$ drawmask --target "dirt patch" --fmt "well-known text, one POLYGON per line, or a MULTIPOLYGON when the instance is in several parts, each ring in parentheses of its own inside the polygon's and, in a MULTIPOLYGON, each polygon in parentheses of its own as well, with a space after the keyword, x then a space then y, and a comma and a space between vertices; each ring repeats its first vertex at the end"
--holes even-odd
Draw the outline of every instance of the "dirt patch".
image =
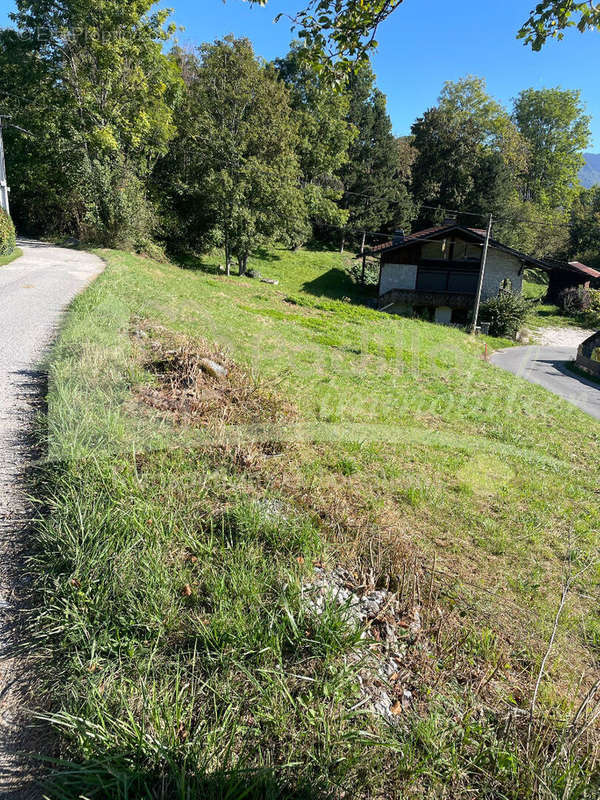
POLYGON ((141 402, 165 414, 173 422, 190 426, 246 425, 260 423, 289 421, 295 417, 295 410, 272 385, 260 381, 246 369, 234 361, 226 351, 203 340, 193 339, 171 333, 161 326, 154 326, 147 322, 137 322, 131 336, 137 341, 143 366, 154 378, 154 383, 135 388, 135 392, 141 402))

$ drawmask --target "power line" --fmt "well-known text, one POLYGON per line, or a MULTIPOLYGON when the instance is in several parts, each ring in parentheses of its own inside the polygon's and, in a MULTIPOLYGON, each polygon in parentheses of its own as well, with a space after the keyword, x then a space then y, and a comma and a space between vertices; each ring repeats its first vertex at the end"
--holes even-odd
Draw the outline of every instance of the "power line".
MULTIPOLYGON (((503 217, 495 217, 496 222, 520 222, 541 227, 548 227, 548 225, 564 227, 575 227, 572 223, 566 222, 554 221, 550 223, 541 221, 509 216, 503 217)), ((490 212, 476 212, 458 209, 450 209, 440 205, 434 206, 423 204, 418 205, 422 209, 437 211, 441 211, 447 214, 454 214, 464 216, 470 216, 480 218, 487 218, 490 212)), ((392 204, 394 203, 389 198, 363 193, 353 192, 349 190, 344 190, 343 194, 353 196, 383 201, 392 204)))

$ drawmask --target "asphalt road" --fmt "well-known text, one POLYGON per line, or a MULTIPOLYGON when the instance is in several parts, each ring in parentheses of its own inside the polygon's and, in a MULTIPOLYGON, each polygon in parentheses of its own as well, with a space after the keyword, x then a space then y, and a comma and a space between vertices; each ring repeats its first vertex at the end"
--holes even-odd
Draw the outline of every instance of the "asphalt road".
POLYGON ((575 375, 567 369, 566 364, 575 360, 577 349, 572 347, 564 347, 531 345, 533 346, 516 347, 498 351, 491 356, 492 363, 533 383, 537 384, 562 397, 585 412, 600 420, 600 385, 575 375))
POLYGON ((24 709, 32 706, 26 674, 26 661, 13 657, 10 652, 14 639, 14 624, 18 617, 20 588, 25 584, 20 572, 21 554, 30 513, 25 494, 24 473, 34 456, 30 435, 31 425, 45 387, 44 375, 39 371, 39 363, 56 333, 65 308, 75 295, 103 270, 103 261, 88 253, 56 247, 22 239, 18 244, 23 249, 23 256, 0 269, 0 797, 4 800, 23 800, 40 796, 31 779, 31 769, 17 753, 40 746, 28 728, 24 709))

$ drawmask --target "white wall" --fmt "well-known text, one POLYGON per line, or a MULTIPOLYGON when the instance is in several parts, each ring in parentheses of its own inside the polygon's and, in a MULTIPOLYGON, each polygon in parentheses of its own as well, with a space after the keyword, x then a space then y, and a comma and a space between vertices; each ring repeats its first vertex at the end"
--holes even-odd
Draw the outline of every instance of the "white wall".
POLYGON ((416 286, 417 270, 417 265, 393 264, 384 264, 381 271, 381 277, 379 294, 382 295, 389 291, 394 289, 407 290, 414 290, 416 286))
POLYGON ((493 249, 489 249, 488 256, 482 292, 482 299, 485 300, 498 294, 502 281, 506 278, 511 279, 513 291, 518 292, 522 291, 523 276, 519 273, 521 269, 521 262, 515 257, 509 254, 493 249))

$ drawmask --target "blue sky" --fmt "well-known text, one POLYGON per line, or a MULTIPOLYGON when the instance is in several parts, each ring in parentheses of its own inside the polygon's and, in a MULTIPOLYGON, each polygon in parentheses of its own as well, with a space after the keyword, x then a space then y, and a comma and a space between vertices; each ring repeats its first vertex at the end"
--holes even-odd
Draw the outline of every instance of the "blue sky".
MULTIPOLYGON (((408 134, 413 120, 434 103, 445 80, 455 80, 469 73, 486 78, 489 92, 506 105, 523 88, 561 87, 580 89, 592 121, 593 139, 589 150, 600 153, 600 33, 595 32, 582 35, 575 31, 569 32, 562 42, 550 42, 541 53, 534 53, 514 36, 534 4, 534 0, 460 0, 451 4, 446 0, 407 0, 381 29, 379 37, 380 47, 373 60, 378 84, 388 97, 388 105, 396 135, 408 134)), ((257 53, 268 59, 285 54, 292 36, 286 19, 274 24, 273 19, 278 12, 290 13, 302 6, 302 0, 270 0, 266 8, 250 7, 241 0, 165 0, 160 6, 175 6, 173 19, 186 30, 179 34, 181 43, 198 43, 220 37, 228 33, 247 36, 253 40, 257 53)), ((0 24, 6 24, 8 7, 6 12, 0 11, 0 24)))

